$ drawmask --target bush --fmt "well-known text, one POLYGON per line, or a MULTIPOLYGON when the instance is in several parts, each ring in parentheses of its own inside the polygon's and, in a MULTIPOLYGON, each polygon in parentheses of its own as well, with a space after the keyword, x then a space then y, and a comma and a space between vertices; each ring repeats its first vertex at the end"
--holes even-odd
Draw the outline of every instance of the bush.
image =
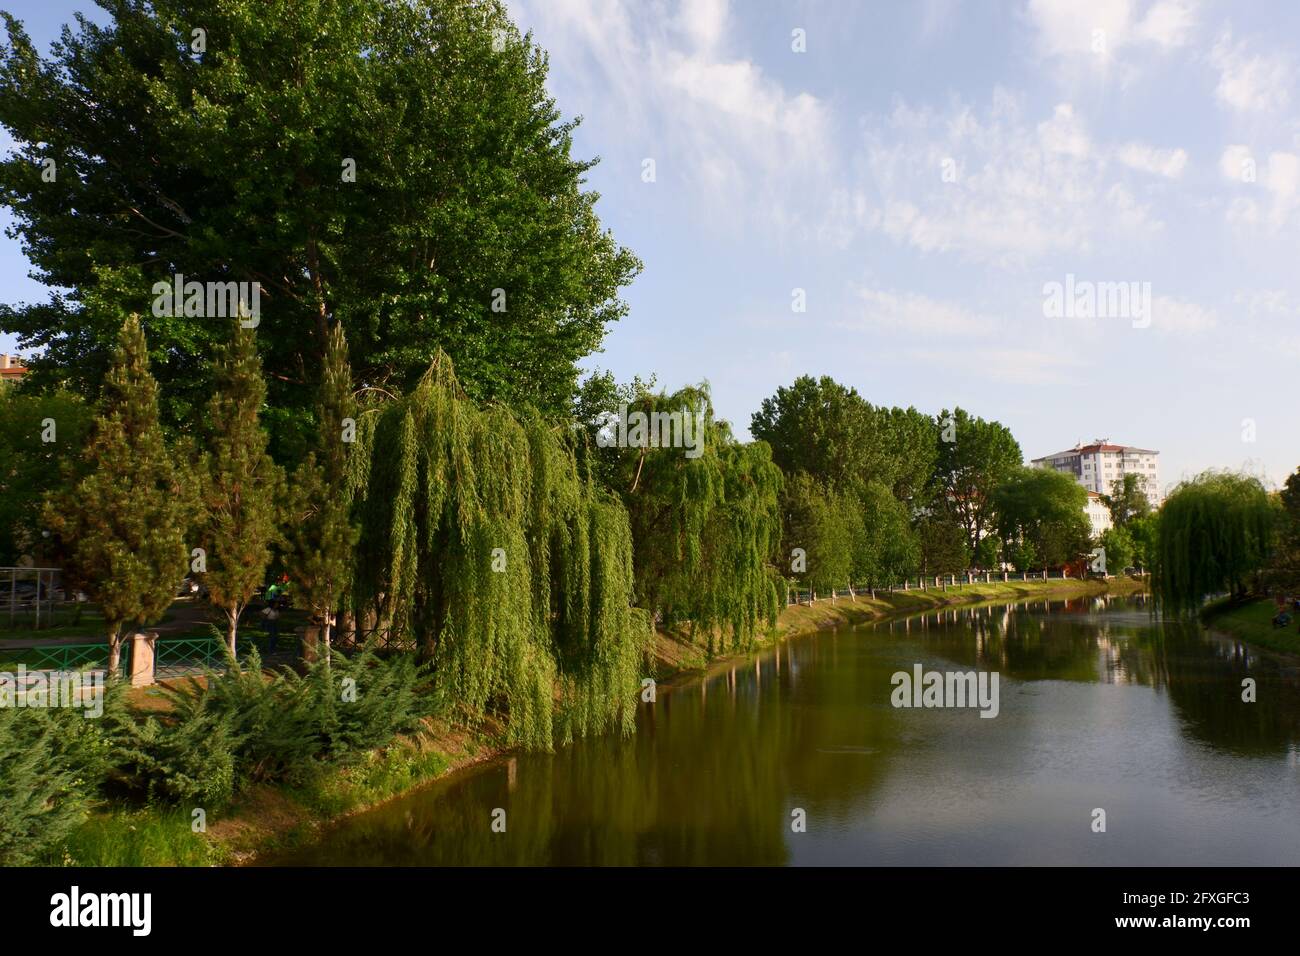
POLYGON ((235 791, 235 735, 230 716, 208 706, 209 694, 192 679, 187 686, 189 692, 172 692, 175 712, 159 717, 151 716, 142 721, 125 712, 113 722, 112 779, 131 795, 155 804, 186 804, 211 810, 228 804, 235 791))
POLYGON ((122 710, 122 695, 114 681, 106 686, 103 719, 87 719, 81 708, 28 708, 0 707, 0 866, 29 864, 63 842, 96 802, 110 766, 110 745, 105 732, 106 719, 122 710))

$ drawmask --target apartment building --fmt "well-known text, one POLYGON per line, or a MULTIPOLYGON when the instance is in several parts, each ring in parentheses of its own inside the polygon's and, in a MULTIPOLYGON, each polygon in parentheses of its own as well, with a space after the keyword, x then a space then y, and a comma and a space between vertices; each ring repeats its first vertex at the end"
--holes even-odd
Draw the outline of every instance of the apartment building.
POLYGON ((1114 481, 1132 473, 1143 479, 1143 488, 1153 508, 1158 508, 1162 499, 1158 467, 1158 451, 1111 443, 1109 439, 1103 438, 1086 445, 1079 443, 1070 449, 1032 460, 1033 466, 1053 469, 1070 474, 1089 491, 1099 495, 1110 494, 1114 481))
POLYGON ((1091 534, 1094 539, 1113 526, 1112 518, 1108 509, 1097 492, 1089 490, 1087 494, 1087 500, 1084 510, 1089 521, 1091 534))
POLYGON ((5 353, 0 353, 0 381, 18 381, 27 371, 26 367, 22 365, 20 357, 16 355, 12 356, 5 353))

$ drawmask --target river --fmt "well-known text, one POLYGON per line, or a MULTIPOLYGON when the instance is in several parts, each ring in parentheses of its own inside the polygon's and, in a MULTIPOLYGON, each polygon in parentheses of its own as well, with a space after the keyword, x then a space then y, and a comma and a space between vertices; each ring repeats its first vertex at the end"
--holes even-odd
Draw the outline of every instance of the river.
POLYGON ((800 636, 725 669, 660 693, 656 702, 643 705, 634 737, 586 739, 548 754, 514 755, 460 773, 322 832, 318 842, 266 859, 267 864, 318 865, 1294 865, 1300 862, 1300 678, 1296 667, 1189 624, 1157 621, 1140 597, 1087 599, 954 610, 800 636), (895 708, 893 674, 922 670, 998 672, 998 714, 985 719, 977 708, 895 708), (1242 701, 1244 677, 1256 680, 1256 702, 1242 701))

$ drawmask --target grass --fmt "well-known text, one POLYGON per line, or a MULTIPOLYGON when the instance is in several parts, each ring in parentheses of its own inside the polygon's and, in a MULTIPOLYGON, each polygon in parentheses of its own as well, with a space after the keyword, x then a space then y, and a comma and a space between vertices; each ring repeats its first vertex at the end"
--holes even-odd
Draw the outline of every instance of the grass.
POLYGON ((34 640, 60 638, 84 637, 91 641, 104 641, 105 628, 102 614, 93 606, 71 604, 55 605, 51 612, 42 609, 40 629, 35 628, 36 618, 32 610, 15 610, 12 625, 8 608, 0 608, 0 639, 34 640))
POLYGON ((1262 598, 1235 605, 1229 599, 1225 598, 1207 605, 1202 614, 1203 623, 1210 629, 1276 652, 1300 654, 1300 622, 1293 612, 1291 625, 1284 629, 1275 628, 1271 623, 1277 609, 1272 598, 1262 598))
POLYGON ((192 830, 192 817, 185 810, 152 808, 136 809, 115 808, 91 816, 71 834, 60 856, 47 861, 50 865, 150 867, 161 866, 209 866, 224 862, 224 848, 192 830))

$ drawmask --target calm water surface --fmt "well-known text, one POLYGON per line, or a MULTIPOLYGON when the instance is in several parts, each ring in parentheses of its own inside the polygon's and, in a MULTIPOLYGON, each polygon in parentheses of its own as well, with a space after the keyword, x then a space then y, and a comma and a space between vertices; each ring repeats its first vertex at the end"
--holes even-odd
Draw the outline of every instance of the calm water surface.
POLYGON ((641 711, 635 737, 584 740, 549 755, 520 755, 467 771, 325 832, 318 843, 265 862, 304 865, 1043 865, 1300 865, 1300 671, 1188 625, 1154 621, 1140 599, 1096 599, 952 611, 800 637, 719 674, 665 693, 641 711), (991 670, 1000 672, 1000 715, 983 720, 975 709, 894 709, 890 676, 919 663, 927 670, 991 670), (1242 678, 1257 680, 1257 703, 1242 703, 1242 678), (493 809, 507 812, 507 833, 491 832, 493 809), (1106 833, 1091 830, 1093 808, 1106 810, 1106 833), (791 832, 791 812, 806 811, 807 831, 791 832))

